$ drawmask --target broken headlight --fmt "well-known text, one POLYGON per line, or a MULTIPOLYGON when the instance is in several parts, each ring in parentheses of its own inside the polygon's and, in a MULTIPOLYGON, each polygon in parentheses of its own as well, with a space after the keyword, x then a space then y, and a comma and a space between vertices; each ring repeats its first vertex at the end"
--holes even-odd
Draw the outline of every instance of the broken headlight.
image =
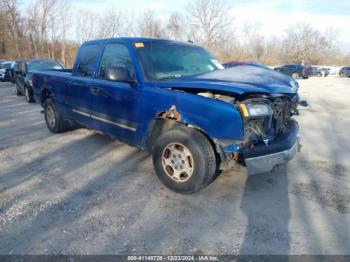
POLYGON ((239 106, 244 117, 248 118, 251 117, 256 117, 271 116, 273 113, 273 111, 270 105, 264 104, 247 104, 241 103, 239 106))

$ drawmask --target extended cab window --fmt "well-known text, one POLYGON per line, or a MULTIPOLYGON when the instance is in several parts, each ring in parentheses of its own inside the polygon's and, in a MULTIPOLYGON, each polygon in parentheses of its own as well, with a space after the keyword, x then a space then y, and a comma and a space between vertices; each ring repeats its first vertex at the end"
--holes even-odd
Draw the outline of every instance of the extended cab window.
POLYGON ((116 43, 112 44, 108 44, 105 49, 101 60, 99 74, 99 78, 101 78, 105 79, 107 74, 108 69, 111 67, 122 67, 128 69, 131 76, 134 75, 134 69, 130 54, 128 49, 125 45, 116 43))
POLYGON ((91 45, 86 45, 82 47, 79 53, 76 64, 77 70, 76 68, 77 75, 85 77, 92 77, 94 76, 95 68, 100 47, 98 44, 89 44, 91 45))

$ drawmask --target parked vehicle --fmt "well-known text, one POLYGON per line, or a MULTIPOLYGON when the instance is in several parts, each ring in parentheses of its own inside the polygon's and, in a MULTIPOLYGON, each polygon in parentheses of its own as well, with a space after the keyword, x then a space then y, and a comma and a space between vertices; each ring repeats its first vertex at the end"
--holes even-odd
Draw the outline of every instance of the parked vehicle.
POLYGON ((53 60, 41 59, 35 59, 31 60, 16 61, 14 68, 14 77, 15 87, 17 95, 21 95, 24 94, 27 102, 30 103, 35 102, 33 95, 32 74, 33 71, 44 70, 54 70, 63 69, 63 66, 58 62, 53 60))
POLYGON ((309 68, 308 66, 309 76, 328 77, 327 76, 329 75, 330 71, 328 69, 319 67, 311 66, 309 68))
POLYGON ((150 151, 152 155, 154 167, 159 178, 169 188, 180 193, 193 193, 210 184, 217 176, 220 170, 230 168, 232 164, 244 162, 250 174, 269 172, 277 165, 286 163, 295 156, 298 146, 298 123, 291 117, 295 114, 298 100, 298 86, 296 81, 272 70, 249 65, 223 69, 222 65, 204 49, 193 44, 157 39, 135 38, 118 38, 85 42, 80 48, 72 72, 60 71, 35 72, 33 76, 34 97, 36 101, 41 102, 48 129, 54 133, 64 132, 71 121, 102 132, 136 147, 150 151))
POLYGON ((344 67, 340 69, 339 74, 340 77, 350 77, 350 67, 344 67))
POLYGON ((307 67, 299 64, 292 64, 290 65, 285 65, 280 67, 276 67, 274 70, 284 74, 290 76, 294 79, 301 77, 305 79, 307 79, 309 76, 309 71, 307 67))
POLYGON ((8 62, 4 62, 0 63, 0 81, 10 81, 11 77, 10 73, 11 63, 10 61, 6 61, 8 62))
POLYGON ((11 63, 10 74, 10 81, 13 83, 15 83, 15 71, 14 73, 15 69, 16 61, 14 61, 11 63))
POLYGON ((231 62, 227 62, 222 65, 226 68, 231 68, 237 66, 249 65, 263 67, 269 69, 271 69, 265 65, 257 63, 244 61, 229 61, 231 62))

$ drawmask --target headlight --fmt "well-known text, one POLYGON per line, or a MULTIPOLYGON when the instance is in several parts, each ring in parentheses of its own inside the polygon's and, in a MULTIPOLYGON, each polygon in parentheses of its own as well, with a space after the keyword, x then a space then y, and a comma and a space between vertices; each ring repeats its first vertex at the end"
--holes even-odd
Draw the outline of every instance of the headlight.
POLYGON ((273 112, 271 107, 269 105, 263 104, 247 104, 241 103, 240 106, 241 111, 244 117, 248 118, 249 117, 255 117, 268 116, 272 115, 273 112))

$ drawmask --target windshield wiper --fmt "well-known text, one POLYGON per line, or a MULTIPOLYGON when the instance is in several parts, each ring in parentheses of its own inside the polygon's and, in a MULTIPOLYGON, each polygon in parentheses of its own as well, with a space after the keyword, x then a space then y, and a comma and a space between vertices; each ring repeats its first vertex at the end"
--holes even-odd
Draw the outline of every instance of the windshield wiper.
POLYGON ((182 77, 182 75, 176 74, 177 75, 173 75, 159 78, 156 80, 161 81, 168 80, 176 78, 182 77))

